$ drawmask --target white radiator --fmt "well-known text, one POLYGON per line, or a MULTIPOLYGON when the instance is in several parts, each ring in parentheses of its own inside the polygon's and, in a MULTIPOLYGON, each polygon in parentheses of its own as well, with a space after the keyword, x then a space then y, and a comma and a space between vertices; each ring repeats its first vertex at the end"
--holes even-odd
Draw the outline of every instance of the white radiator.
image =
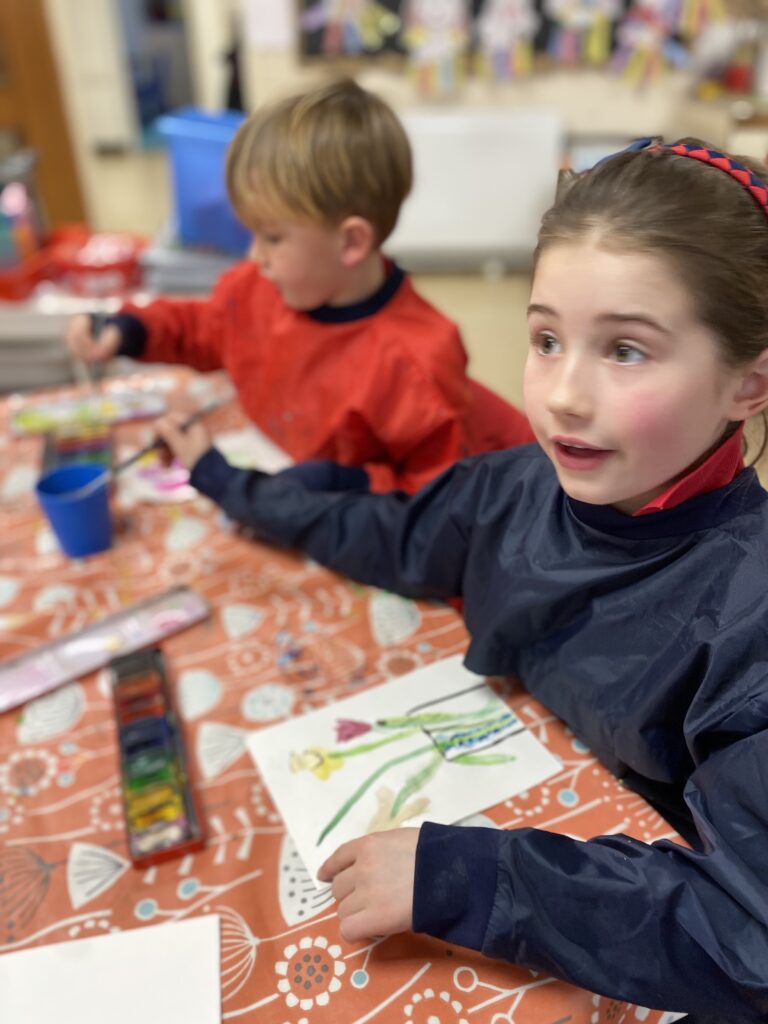
POLYGON ((563 126, 557 114, 545 111, 487 110, 406 111, 400 115, 414 149, 415 188, 405 203, 396 229, 384 248, 408 269, 476 269, 500 264, 506 267, 529 266, 541 215, 552 202, 564 146, 563 126))

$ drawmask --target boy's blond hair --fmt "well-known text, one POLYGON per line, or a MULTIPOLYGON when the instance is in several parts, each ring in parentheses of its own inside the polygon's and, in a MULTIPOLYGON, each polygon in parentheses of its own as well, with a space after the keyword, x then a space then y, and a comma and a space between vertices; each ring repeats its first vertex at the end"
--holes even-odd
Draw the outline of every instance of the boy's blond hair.
POLYGON ((406 133, 393 111, 385 102, 347 78, 285 99, 256 112, 240 128, 227 154, 227 188, 235 210, 246 225, 255 227, 269 219, 302 219, 334 225, 351 215, 363 216, 376 230, 376 245, 380 245, 395 227, 401 204, 412 186, 412 157, 406 133))

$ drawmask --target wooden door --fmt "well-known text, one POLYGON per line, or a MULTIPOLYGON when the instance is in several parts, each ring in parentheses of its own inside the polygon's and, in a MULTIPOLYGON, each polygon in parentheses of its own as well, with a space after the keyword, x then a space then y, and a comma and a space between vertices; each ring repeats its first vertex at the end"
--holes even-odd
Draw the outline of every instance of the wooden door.
POLYGON ((36 177, 49 225, 53 227, 67 221, 83 221, 85 217, 84 205, 59 88, 58 76, 51 49, 43 0, 0 0, 0 129, 14 134, 20 147, 31 147, 36 151, 38 160, 36 177))

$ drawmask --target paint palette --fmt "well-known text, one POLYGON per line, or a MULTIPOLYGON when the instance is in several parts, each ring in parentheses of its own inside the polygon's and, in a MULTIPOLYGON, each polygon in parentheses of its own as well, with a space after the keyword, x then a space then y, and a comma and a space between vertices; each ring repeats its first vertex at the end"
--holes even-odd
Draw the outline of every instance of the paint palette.
POLYGON ((117 612, 78 631, 66 635, 0 664, 0 713, 40 696, 56 687, 103 667, 115 656, 138 651, 206 618, 211 612, 206 600, 191 588, 182 585, 169 589, 117 612))
POLYGON ((114 659, 110 664, 118 734, 122 793, 130 857, 135 867, 143 867, 200 849, 204 844, 204 834, 189 780, 182 734, 173 705, 162 653, 157 647, 114 659))
POLYGON ((113 447, 111 430, 105 425, 96 423, 90 427, 66 428, 46 434, 42 457, 42 472, 46 473, 56 467, 76 463, 94 463, 101 466, 106 470, 111 467, 113 460, 113 447))
POLYGON ((104 390, 100 395, 58 396, 43 397, 39 394, 33 398, 13 401, 10 422, 11 430, 18 435, 40 434, 63 428, 87 428, 102 424, 111 424, 159 416, 166 411, 167 405, 165 397, 156 391, 138 388, 128 388, 122 385, 112 390, 104 390))

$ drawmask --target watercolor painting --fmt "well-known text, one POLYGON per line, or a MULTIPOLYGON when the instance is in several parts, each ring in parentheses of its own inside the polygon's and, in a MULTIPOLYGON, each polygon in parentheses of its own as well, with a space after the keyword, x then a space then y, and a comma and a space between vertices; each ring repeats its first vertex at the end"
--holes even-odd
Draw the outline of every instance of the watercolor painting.
MULTIPOLYGON (((154 504, 176 504, 193 501, 199 494, 189 483, 189 471, 176 459, 167 465, 156 451, 150 451, 121 475, 119 483, 121 500, 124 507, 130 507, 139 502, 154 504)), ((293 464, 291 457, 254 425, 250 424, 244 428, 216 433, 214 443, 230 464, 237 468, 254 469, 272 473, 278 472, 293 464)), ((121 459, 126 457, 133 452, 121 453, 121 459)))
POLYGON ((465 669, 460 656, 455 656, 419 669, 336 704, 251 734, 247 745, 309 871, 314 875, 322 862, 341 843, 364 834, 424 822, 453 823, 530 788, 557 772, 561 765, 530 732, 484 680, 465 669))

